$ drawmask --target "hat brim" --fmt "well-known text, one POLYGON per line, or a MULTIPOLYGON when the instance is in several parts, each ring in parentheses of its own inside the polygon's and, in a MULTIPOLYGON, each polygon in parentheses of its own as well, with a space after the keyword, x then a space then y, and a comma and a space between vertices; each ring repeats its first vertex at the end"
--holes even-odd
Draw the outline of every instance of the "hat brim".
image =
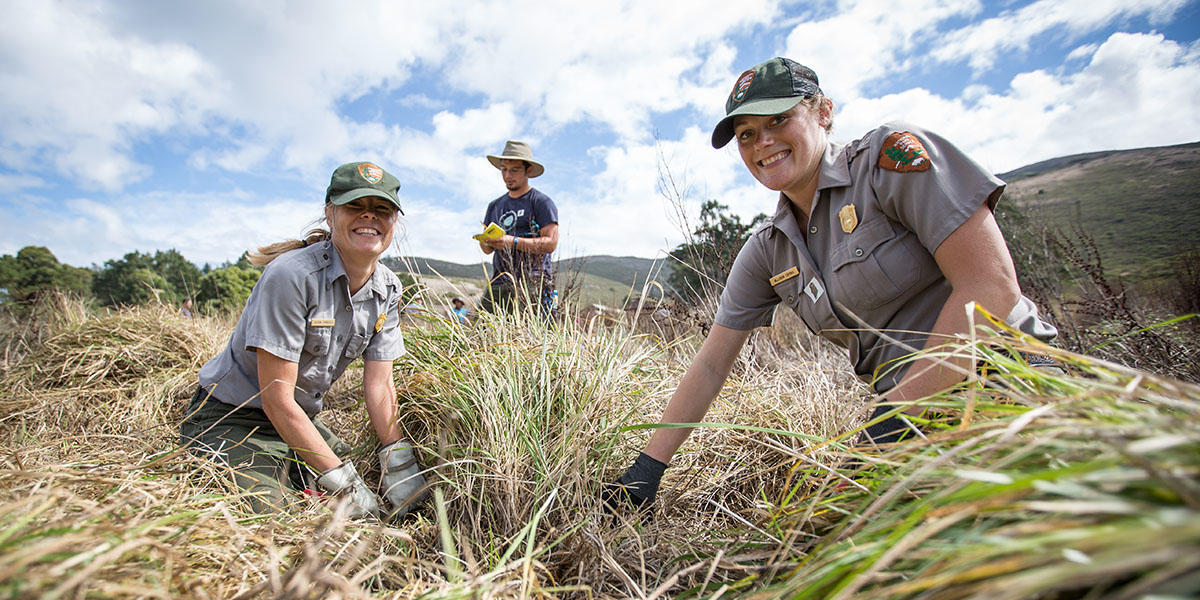
POLYGON ((543 174, 545 170, 543 165, 529 158, 519 156, 505 155, 496 156, 494 155, 486 155, 486 157, 492 165, 498 169, 502 169, 502 160, 513 160, 527 162, 531 165, 526 174, 530 178, 534 178, 543 174))
POLYGON ((376 197, 384 199, 393 204, 401 215, 405 214, 400 205, 397 198, 373 188, 357 188, 343 193, 337 196, 331 197, 327 200, 332 204, 342 206, 354 200, 366 197, 376 197))
POLYGON ((768 98, 752 101, 738 107, 724 117, 714 128, 711 141, 713 147, 719 149, 725 146, 732 138, 734 134, 734 119, 741 115, 764 116, 780 114, 788 111, 810 96, 801 95, 779 98, 768 98))

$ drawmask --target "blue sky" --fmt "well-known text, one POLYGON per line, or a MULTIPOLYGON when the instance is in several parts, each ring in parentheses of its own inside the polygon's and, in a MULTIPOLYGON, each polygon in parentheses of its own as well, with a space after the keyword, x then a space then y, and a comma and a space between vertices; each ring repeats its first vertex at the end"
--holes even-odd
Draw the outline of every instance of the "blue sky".
POLYGON ((774 195, 751 180, 732 146, 714 151, 707 141, 735 78, 745 69, 774 55, 786 56, 814 68, 837 108, 833 138, 851 141, 884 121, 905 119, 942 133, 997 174, 1053 156, 1200 141, 1200 1, 1065 0, 1040 2, 939 0, 828 2, 670 0, 614 2, 262 2, 236 1, 0 2, 0 240, 0 253, 10 254, 27 245, 47 246, 63 263, 97 265, 133 250, 176 249, 198 264, 233 261, 247 248, 301 235, 319 216, 328 176, 339 163, 371 159, 399 177, 406 218, 394 252, 473 264, 483 258, 473 240, 487 202, 504 192, 499 175, 483 156, 500 152, 506 139, 525 139, 548 170, 532 183, 560 206, 560 258, 597 254, 658 258, 681 241, 701 202, 715 198, 747 218, 774 208, 774 195), (660 176, 668 169, 679 192, 664 195, 660 176))

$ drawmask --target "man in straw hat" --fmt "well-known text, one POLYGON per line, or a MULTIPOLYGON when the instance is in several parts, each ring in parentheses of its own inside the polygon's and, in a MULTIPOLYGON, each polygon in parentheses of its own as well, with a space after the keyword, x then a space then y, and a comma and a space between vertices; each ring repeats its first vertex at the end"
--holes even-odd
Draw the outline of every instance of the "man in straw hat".
POLYGON ((509 140, 500 155, 486 155, 489 162, 500 170, 507 192, 489 203, 483 221, 484 226, 494 222, 505 231, 504 235, 479 242, 484 254, 493 254, 493 277, 479 304, 482 311, 512 308, 518 284, 529 293, 531 300, 538 302, 539 310, 548 315, 554 310, 554 275, 551 254, 558 244, 558 213, 554 202, 546 195, 530 186, 529 179, 540 176, 545 170, 543 165, 533 159, 531 148, 527 143, 509 140))

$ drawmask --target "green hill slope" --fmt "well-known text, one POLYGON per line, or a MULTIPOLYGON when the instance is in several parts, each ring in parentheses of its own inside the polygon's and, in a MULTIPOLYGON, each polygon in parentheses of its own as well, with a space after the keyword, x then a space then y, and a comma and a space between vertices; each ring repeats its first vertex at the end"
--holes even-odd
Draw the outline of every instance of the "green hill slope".
POLYGON ((1093 237, 1097 244, 1107 272, 1134 281, 1152 280, 1170 275, 1171 261, 1196 245, 1200 234, 1200 142, 1173 146, 1082 154, 1058 158, 1029 165, 998 176, 1009 183, 1004 201, 1014 203, 1036 219, 1067 231, 1079 228, 1093 237))

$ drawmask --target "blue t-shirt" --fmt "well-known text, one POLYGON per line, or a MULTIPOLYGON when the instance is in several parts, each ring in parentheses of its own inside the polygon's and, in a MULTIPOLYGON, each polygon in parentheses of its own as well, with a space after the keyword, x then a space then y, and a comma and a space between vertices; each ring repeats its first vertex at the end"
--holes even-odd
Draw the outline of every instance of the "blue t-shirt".
MULTIPOLYGON (((510 197, 507 193, 489 203, 483 221, 484 225, 494 222, 508 234, 518 237, 539 237, 541 227, 558 222, 557 208, 550 198, 536 189, 531 188, 528 192, 517 198, 510 197)), ((503 273, 510 273, 515 276, 553 276, 553 266, 550 254, 536 254, 523 251, 499 250, 493 252, 493 281, 503 273)))

